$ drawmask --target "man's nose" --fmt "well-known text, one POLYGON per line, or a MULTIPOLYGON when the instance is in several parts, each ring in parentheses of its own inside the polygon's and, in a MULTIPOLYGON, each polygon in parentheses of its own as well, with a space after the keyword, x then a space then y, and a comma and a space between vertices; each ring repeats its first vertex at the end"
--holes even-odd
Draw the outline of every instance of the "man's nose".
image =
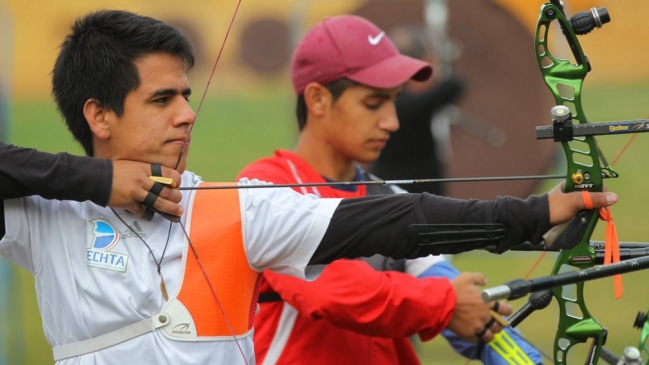
POLYGON ((183 100, 182 104, 179 111, 174 119, 174 124, 177 126, 181 125, 188 124, 192 125, 195 121, 196 117, 195 113, 187 101, 183 100))
POLYGON ((380 127, 385 130, 391 132, 396 132, 400 127, 398 118, 396 113, 396 109, 393 104, 383 117, 380 122, 380 127))

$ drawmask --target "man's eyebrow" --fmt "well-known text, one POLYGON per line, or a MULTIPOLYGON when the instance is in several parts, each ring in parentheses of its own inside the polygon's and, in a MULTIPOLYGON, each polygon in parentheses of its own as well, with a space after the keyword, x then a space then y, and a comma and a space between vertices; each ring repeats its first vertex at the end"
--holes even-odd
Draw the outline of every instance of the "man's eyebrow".
POLYGON ((389 99, 393 96, 391 94, 387 92, 376 91, 371 93, 370 93, 365 97, 372 98, 389 99))
MULTIPOLYGON (((150 98, 155 98, 163 96, 169 96, 178 95, 179 93, 178 89, 170 88, 166 89, 160 89, 153 92, 150 96, 150 98)), ((185 88, 187 89, 183 89, 180 93, 184 96, 190 96, 192 92, 191 88, 185 88)))

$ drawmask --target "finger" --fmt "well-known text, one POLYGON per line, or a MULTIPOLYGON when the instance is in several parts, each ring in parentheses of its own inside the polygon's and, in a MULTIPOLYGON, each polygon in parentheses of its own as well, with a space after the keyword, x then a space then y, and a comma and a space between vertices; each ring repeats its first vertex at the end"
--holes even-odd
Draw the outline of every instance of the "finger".
POLYGON ((175 170, 162 166, 158 164, 151 164, 150 167, 151 172, 150 173, 149 178, 153 180, 161 183, 166 186, 169 186, 174 189, 178 188, 180 186, 181 178, 180 173, 175 170))
MULTIPOLYGON (((178 190, 167 187, 163 187, 160 191, 153 204, 149 206, 151 209, 163 215, 168 214, 177 217, 182 216, 184 212, 184 208, 179 204, 182 198, 182 193, 178 190)), ((178 221, 175 219, 170 219, 170 217, 164 217, 173 221, 178 221)), ((152 181, 152 187, 158 183, 152 181)), ((149 196, 150 192, 146 194, 149 196)))
POLYGON ((591 192, 590 194, 593 205, 596 208, 600 208, 609 206, 614 204, 617 202, 618 198, 617 194, 610 192, 591 192))
POLYGON ((143 217, 145 213, 146 210, 144 206, 143 205, 134 203, 135 204, 131 204, 129 207, 125 208, 127 211, 139 217, 143 217))
MULTIPOLYGON (((157 197, 159 197, 158 201, 163 200, 168 200, 175 203, 179 203, 180 202, 182 198, 182 194, 178 189, 174 189, 169 187, 164 187, 157 197)), ((156 207, 159 208, 161 207, 156 207)))
POLYGON ((182 216, 184 213, 184 209, 182 206, 175 202, 163 199, 160 196, 156 201, 152 208, 152 209, 161 214, 165 216, 165 218, 169 219, 173 221, 177 221, 178 220, 173 220, 166 216, 167 215, 178 217, 182 216))
POLYGON ((168 178, 172 178, 173 182, 170 186, 172 189, 176 189, 180 186, 181 180, 181 176, 179 172, 173 169, 162 166, 161 167, 161 174, 160 176, 168 178))
POLYGON ((498 333, 502 331, 503 329, 503 327, 496 321, 494 321, 494 323, 489 329, 493 334, 498 333))
POLYGON ((493 310, 496 312, 501 315, 510 316, 513 310, 511 306, 509 304, 505 303, 499 303, 497 310, 493 310))
MULTIPOLYGON (((163 191, 164 187, 162 183, 154 181, 146 196, 143 202, 143 204, 146 208, 142 218, 151 221, 149 220, 153 219, 154 213, 159 213, 165 218, 173 222, 178 222, 181 214, 166 213, 168 212, 162 211, 156 207, 156 202, 161 200, 158 195, 163 191)), ((156 168, 156 165, 152 165, 152 169, 154 173, 158 172, 156 168)), ((170 207, 171 211, 178 212, 178 210, 174 207, 170 207)), ((160 205, 158 203, 158 208, 160 205)))
POLYGON ((485 334, 490 330, 487 328, 483 328, 481 331, 475 334, 476 338, 479 338, 477 339, 482 340, 483 336, 487 335, 485 334))
POLYGON ((163 189, 164 185, 158 182, 153 182, 153 183, 146 196, 143 202, 144 206, 149 208, 153 207, 160 193, 163 189))
MULTIPOLYGON (((148 221, 152 220, 154 216, 154 210, 153 206, 158 198, 158 195, 162 190, 164 186, 158 182, 154 182, 152 186, 147 193, 146 197, 143 201, 143 205, 145 206, 145 211, 142 218, 148 221)), ((152 170, 154 170, 156 165, 152 165, 152 170)))
POLYGON ((492 310, 495 312, 498 312, 500 306, 500 302, 496 301, 493 304, 492 310))
POLYGON ((490 330, 485 328, 484 330, 476 334, 476 336, 480 342, 481 341, 487 343, 493 340, 494 336, 493 332, 490 330))
POLYGON ((162 172, 162 166, 159 164, 157 164, 153 163, 155 164, 150 164, 150 168, 151 172, 149 178, 154 181, 162 184, 166 186, 171 186, 172 188, 175 184, 174 180, 168 177, 163 177, 162 172))
POLYGON ((153 214, 149 215, 150 213, 147 212, 154 212, 159 214, 166 219, 170 221, 175 223, 179 222, 181 217, 163 212, 158 210, 154 208, 146 208, 145 216, 141 217, 148 220, 150 220, 153 218, 153 214))
POLYGON ((487 284, 487 281, 484 275, 480 273, 473 273, 472 278, 472 283, 476 285, 483 286, 487 284))

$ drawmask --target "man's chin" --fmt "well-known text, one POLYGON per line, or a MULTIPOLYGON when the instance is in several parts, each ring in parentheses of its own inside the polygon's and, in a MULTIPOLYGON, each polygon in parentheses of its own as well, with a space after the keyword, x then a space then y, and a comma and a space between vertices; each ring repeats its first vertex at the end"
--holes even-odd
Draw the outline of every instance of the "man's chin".
POLYGON ((377 160, 379 157, 381 152, 379 149, 378 151, 365 153, 361 156, 359 156, 355 159, 358 163, 366 165, 370 164, 377 160))
POLYGON ((176 152, 169 157, 164 158, 168 163, 168 165, 164 165, 175 170, 182 174, 186 169, 189 150, 188 145, 184 150, 176 152))
POLYGON ((186 168, 186 163, 185 159, 182 159, 178 164, 176 160, 175 162, 168 166, 166 166, 177 171, 181 174, 185 172, 186 168))
POLYGON ((180 157, 180 160, 177 160, 175 161, 173 166, 171 167, 173 168, 181 174, 185 172, 186 170, 187 163, 187 159, 186 152, 184 155, 180 157))

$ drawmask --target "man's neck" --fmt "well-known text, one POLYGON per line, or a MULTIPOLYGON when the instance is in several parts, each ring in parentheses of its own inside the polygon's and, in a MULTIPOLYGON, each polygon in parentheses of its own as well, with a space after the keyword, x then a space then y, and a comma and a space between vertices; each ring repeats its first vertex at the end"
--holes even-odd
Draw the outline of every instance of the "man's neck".
POLYGON ((335 181, 354 181, 356 174, 356 163, 339 153, 335 148, 324 141, 316 138, 309 138, 308 134, 302 133, 294 150, 295 154, 299 156, 321 175, 330 180, 335 181))

